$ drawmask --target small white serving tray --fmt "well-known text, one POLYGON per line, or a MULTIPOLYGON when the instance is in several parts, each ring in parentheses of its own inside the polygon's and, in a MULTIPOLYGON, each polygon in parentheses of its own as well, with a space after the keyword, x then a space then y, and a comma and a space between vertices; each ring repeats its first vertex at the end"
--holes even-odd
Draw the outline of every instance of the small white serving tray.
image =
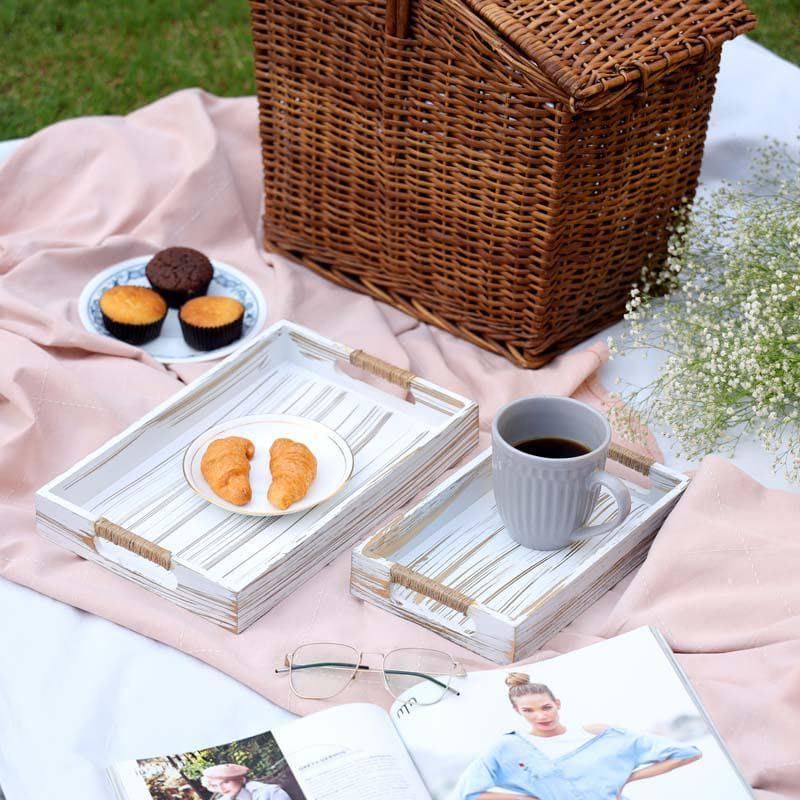
POLYGON ((37 528, 43 536, 229 629, 240 632, 422 490, 475 446, 478 435, 478 410, 475 403, 358 350, 336 343, 294 323, 282 320, 36 493, 37 528), (338 432, 348 442, 356 463, 344 490, 310 509, 285 516, 255 517, 224 510, 198 496, 187 483, 183 470, 184 450, 203 432, 228 419, 257 414, 289 414, 316 420, 338 432))
MULTIPOLYGON (((491 450, 484 451, 413 508, 399 516, 355 548, 352 556, 351 593, 407 620, 411 620, 495 662, 504 664, 528 657, 644 559, 655 534, 689 482, 688 477, 614 446, 608 456, 648 476, 648 488, 626 480, 632 495, 632 513, 613 531, 556 551, 537 551, 520 546, 509 537, 497 512, 492 489, 491 450)), ((617 506, 603 489, 590 523, 611 520, 617 506)))

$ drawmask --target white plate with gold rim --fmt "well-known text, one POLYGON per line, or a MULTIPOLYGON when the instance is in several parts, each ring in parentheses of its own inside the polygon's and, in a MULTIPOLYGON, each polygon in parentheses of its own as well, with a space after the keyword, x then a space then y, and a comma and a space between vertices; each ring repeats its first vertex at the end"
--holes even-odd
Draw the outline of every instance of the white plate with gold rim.
POLYGON ((187 481, 195 492, 209 502, 227 511, 254 516, 275 516, 295 513, 306 510, 332 497, 342 489, 352 474, 354 461, 352 452, 344 439, 330 428, 315 421, 295 416, 276 414, 269 414, 236 418, 222 423, 207 431, 195 439, 185 452, 182 468, 187 481), (250 462, 250 479, 253 497, 247 505, 237 506, 216 495, 203 476, 201 469, 201 460, 211 440, 230 436, 245 437, 254 443, 255 453, 250 462), (288 438, 306 445, 317 459, 317 474, 305 496, 285 510, 278 509, 267 500, 267 491, 271 481, 269 466, 271 445, 277 438, 288 438))

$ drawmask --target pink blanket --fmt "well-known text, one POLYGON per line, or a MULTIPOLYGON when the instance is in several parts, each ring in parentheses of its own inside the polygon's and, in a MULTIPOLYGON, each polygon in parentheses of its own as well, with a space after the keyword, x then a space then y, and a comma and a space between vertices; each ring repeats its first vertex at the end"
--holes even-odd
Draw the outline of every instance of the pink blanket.
MULTIPOLYGON (((534 393, 575 394, 598 403, 603 394, 593 375, 607 355, 601 346, 563 357, 540 371, 525 371, 374 301, 336 287, 304 269, 264 254, 260 247, 260 173, 255 100, 221 100, 194 90, 170 96, 125 118, 82 119, 56 125, 31 138, 0 170, 0 346, 0 390, 5 398, 0 427, 0 575, 169 644, 210 663, 287 708, 302 712, 319 706, 298 702, 272 668, 297 644, 314 640, 343 641, 371 650, 407 645, 443 646, 437 636, 354 600, 348 594, 349 556, 344 555, 241 636, 234 636, 39 538, 34 530, 32 496, 36 489, 199 374, 207 365, 165 367, 121 342, 87 333, 78 319, 76 301, 87 280, 108 265, 173 244, 192 245, 243 270, 260 285, 268 301, 270 322, 287 317, 356 347, 368 342, 372 353, 480 401, 484 436, 494 411, 509 399, 534 393)), ((800 749, 790 723, 800 715, 797 575, 800 498, 765 490, 719 460, 710 460, 666 526, 646 564, 624 593, 619 588, 553 641, 554 650, 566 650, 645 622, 660 627, 677 651, 749 779, 769 796, 800 796, 800 749)), ((388 696, 365 681, 342 699, 384 702, 388 696)), ((460 654, 472 666, 484 666, 474 655, 460 654)))
POLYGON ((712 456, 705 460, 686 493, 659 533, 647 560, 598 632, 605 637, 646 623, 659 628, 680 657, 680 661, 751 784, 761 790, 758 797, 800 797, 800 561, 800 495, 768 490, 722 459, 712 456))

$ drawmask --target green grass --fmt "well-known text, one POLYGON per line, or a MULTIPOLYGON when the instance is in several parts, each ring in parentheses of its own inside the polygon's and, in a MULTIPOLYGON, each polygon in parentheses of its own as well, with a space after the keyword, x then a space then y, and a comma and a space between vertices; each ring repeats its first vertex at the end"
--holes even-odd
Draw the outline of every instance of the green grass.
MULTIPOLYGON (((26 136, 46 125, 68 117, 101 114, 123 114, 178 89, 197 85, 217 95, 236 96, 255 92, 247 0, 37 0, 0 0, 0 140, 26 136)), ((752 37, 788 60, 800 64, 800 0, 748 0, 761 21, 752 37)))
POLYGON ((69 117, 100 114, 122 114, 178 89, 197 85, 217 95, 253 94, 255 90, 248 0, 93 0, 0 0, 0 139, 25 136, 50 123, 69 117))
POLYGON ((800 65, 800 0, 744 0, 759 19, 759 23, 756 29, 749 34, 751 38, 790 62, 800 65))

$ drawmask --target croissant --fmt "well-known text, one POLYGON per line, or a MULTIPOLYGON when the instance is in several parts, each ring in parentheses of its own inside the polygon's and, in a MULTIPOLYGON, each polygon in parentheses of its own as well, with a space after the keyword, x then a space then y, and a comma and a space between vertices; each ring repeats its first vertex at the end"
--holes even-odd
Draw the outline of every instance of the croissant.
POLYGON ((219 496, 231 503, 238 506, 244 505, 252 499, 252 491, 249 477, 251 460, 255 452, 255 447, 249 439, 234 436, 214 440, 210 443, 201 460, 201 472, 211 488, 219 496))
POLYGON ((273 479, 266 495, 270 503, 283 511, 305 496, 316 476, 317 468, 317 460, 311 451, 305 445, 286 438, 280 438, 274 441, 270 449, 270 471, 273 479))

